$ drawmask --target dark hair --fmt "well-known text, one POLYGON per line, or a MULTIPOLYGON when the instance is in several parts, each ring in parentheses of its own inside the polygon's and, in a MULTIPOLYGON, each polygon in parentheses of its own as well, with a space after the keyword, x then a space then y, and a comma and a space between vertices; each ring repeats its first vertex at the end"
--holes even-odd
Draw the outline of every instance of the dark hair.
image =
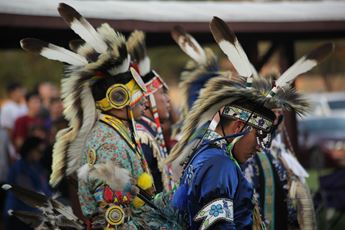
POLYGON ((227 116, 222 115, 220 116, 219 125, 223 127, 224 127, 228 126, 231 122, 235 121, 235 119, 227 116))
POLYGON ((31 98, 36 97, 40 97, 38 93, 35 91, 31 91, 33 92, 29 92, 25 95, 25 99, 27 103, 31 98))
POLYGON ((11 82, 7 84, 6 87, 6 92, 9 93, 10 93, 20 88, 23 88, 23 85, 19 82, 11 82))
POLYGON ((63 102, 62 101, 60 97, 52 97, 50 100, 50 104, 59 103, 63 102))
POLYGON ((94 98, 95 101, 101 100, 101 99, 105 98, 107 89, 111 86, 118 83, 119 84, 125 84, 129 82, 132 78, 132 76, 130 72, 124 72, 126 73, 121 73, 115 76, 106 76, 102 79, 99 80, 92 85, 92 94, 94 98))
POLYGON ((24 158, 25 160, 32 150, 37 149, 40 145, 44 143, 45 142, 41 139, 37 137, 29 137, 25 139, 23 144, 20 149, 20 153, 23 159, 24 158))

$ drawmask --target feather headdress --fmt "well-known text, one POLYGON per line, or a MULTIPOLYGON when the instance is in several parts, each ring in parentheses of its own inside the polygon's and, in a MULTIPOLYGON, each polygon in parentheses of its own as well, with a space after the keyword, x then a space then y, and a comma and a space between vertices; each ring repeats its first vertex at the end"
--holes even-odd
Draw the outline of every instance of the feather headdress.
POLYGON ((217 17, 214 17, 210 24, 210 28, 214 38, 223 52, 226 54, 229 60, 233 65, 239 75, 247 78, 247 87, 251 88, 252 78, 257 74, 255 70, 249 60, 247 56, 233 31, 228 27, 224 21, 217 17))
MULTIPOLYGON (((258 76, 257 72, 253 66, 249 61, 235 34, 226 24, 223 20, 215 16, 210 23, 210 28, 214 38, 223 52, 226 54, 230 62, 233 64, 239 75, 246 78, 247 87, 252 87, 252 83, 255 76, 258 76)), ((313 50, 308 54, 304 56, 297 61, 287 70, 280 76, 271 88, 269 92, 268 90, 267 96, 270 97, 274 96, 278 91, 283 89, 287 89, 296 77, 312 69, 329 55, 331 54, 334 49, 334 43, 326 43, 313 50)))
POLYGON ((283 74, 284 78, 279 84, 273 87, 271 82, 255 77, 249 61, 234 34, 220 18, 214 18, 210 24, 212 33, 222 50, 226 53, 238 72, 245 76, 230 78, 218 77, 210 80, 202 91, 185 121, 182 131, 182 138, 174 147, 169 157, 168 161, 173 161, 176 177, 179 177, 183 164, 187 161, 197 140, 192 138, 193 134, 199 132, 205 132, 205 129, 209 128, 214 119, 216 113, 223 107, 237 100, 243 99, 254 102, 259 105, 269 108, 276 108, 291 109, 297 112, 304 112, 303 106, 304 100, 295 96, 295 91, 289 90, 290 95, 283 97, 285 94, 284 89, 287 89, 288 84, 300 74, 310 70, 326 56, 331 53, 333 46, 328 44, 321 46, 299 60, 283 74), (300 99, 301 104, 289 99, 296 99, 300 99), (279 93, 280 98, 276 97, 279 93), (236 59, 232 53, 235 53, 236 59))
POLYGON ((213 77, 221 75, 218 71, 217 59, 213 51, 209 48, 203 48, 191 35, 186 32, 182 26, 175 26, 172 31, 171 34, 172 37, 179 46, 183 52, 185 52, 192 60, 187 62, 184 70, 181 74, 181 81, 179 85, 180 91, 184 98, 182 105, 183 113, 186 115, 199 95, 200 89, 202 89, 207 81, 213 77))
POLYGON ((160 88, 164 87, 168 90, 168 87, 164 80, 160 76, 157 72, 152 69, 151 65, 151 61, 147 53, 145 41, 145 33, 142 31, 136 30, 131 33, 127 41, 127 48, 129 53, 131 57, 132 63, 137 66, 141 76, 147 88, 147 95, 152 94, 160 88))
POLYGON ((69 64, 61 84, 61 91, 64 107, 64 114, 69 123, 69 127, 58 132, 53 150, 53 156, 52 173, 50 179, 51 185, 56 186, 61 180, 63 176, 72 174, 80 167, 81 153, 87 136, 97 120, 97 112, 94 99, 91 90, 91 85, 102 79, 112 77, 116 78, 116 75, 128 72, 129 70, 130 57, 127 51, 125 37, 121 34, 115 31, 107 24, 102 24, 97 30, 93 28, 91 24, 74 9, 66 4, 61 3, 58 8, 59 13, 75 33, 79 35, 83 40, 71 43, 73 52, 58 46, 35 39, 23 39, 21 42, 23 49, 37 53, 49 59, 56 60, 69 64))

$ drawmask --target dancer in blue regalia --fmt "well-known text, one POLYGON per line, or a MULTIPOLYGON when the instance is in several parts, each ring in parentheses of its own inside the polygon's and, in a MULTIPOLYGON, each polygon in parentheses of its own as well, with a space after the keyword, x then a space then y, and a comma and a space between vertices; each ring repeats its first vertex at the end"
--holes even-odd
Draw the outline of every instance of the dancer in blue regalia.
POLYGON ((256 75, 236 37, 222 20, 218 18, 214 18, 211 23, 211 30, 216 41, 233 64, 240 77, 234 75, 218 76, 208 81, 205 87, 200 93, 199 97, 194 104, 186 119, 182 129, 181 139, 172 151, 168 160, 172 163, 176 179, 180 178, 179 187, 175 193, 172 204, 177 208, 190 229, 253 229, 266 228, 259 212, 258 203, 253 197, 253 186, 244 178, 240 165, 250 158, 261 149, 265 149, 270 145, 272 132, 274 128, 275 115, 272 111, 273 108, 294 109, 286 98, 276 96, 283 94, 286 86, 298 75, 308 70, 314 66, 327 54, 332 50, 332 45, 326 45, 308 55, 294 65, 282 75, 270 89, 262 91, 256 75))

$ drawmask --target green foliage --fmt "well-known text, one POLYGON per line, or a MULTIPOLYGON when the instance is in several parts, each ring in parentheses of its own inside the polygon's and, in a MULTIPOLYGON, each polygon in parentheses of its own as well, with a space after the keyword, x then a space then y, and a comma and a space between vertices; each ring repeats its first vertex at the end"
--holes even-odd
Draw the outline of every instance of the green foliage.
POLYGON ((22 83, 30 90, 34 88, 37 83, 44 81, 50 81, 59 85, 60 80, 63 75, 63 66, 61 63, 48 60, 38 55, 19 50, 5 50, 0 52, 0 82, 2 87, 0 87, 0 91, 3 95, 6 84, 11 81, 18 81, 22 83))

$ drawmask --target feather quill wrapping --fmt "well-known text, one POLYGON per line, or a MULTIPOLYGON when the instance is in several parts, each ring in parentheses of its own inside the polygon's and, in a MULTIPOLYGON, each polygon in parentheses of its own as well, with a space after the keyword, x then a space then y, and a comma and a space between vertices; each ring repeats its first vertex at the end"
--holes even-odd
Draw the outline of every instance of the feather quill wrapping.
POLYGON ((223 52, 225 53, 232 64, 240 76, 251 78, 255 74, 252 70, 253 68, 248 58, 240 44, 236 36, 229 28, 224 21, 217 17, 214 17, 210 24, 210 28, 214 38, 223 52))
POLYGON ((42 56, 47 58, 51 60, 55 60, 76 66, 83 66, 87 64, 88 63, 86 59, 82 56, 79 55, 64 48, 54 45, 55 44, 45 42, 38 39, 32 38, 25 38, 20 41, 20 44, 23 49, 27 51, 40 54, 42 56))
POLYGON ((182 51, 183 51, 197 63, 200 65, 206 65, 208 60, 206 54, 204 50, 200 45, 190 34, 186 33, 183 27, 179 26, 175 26, 172 31, 171 35, 177 44, 178 44, 182 51))
POLYGON ((87 20, 78 13, 75 9, 68 5, 63 3, 60 3, 58 9, 59 12, 61 16, 67 23, 73 31, 77 34, 85 41, 90 45, 99 53, 105 53, 107 50, 107 46, 106 44, 97 32, 87 20))

